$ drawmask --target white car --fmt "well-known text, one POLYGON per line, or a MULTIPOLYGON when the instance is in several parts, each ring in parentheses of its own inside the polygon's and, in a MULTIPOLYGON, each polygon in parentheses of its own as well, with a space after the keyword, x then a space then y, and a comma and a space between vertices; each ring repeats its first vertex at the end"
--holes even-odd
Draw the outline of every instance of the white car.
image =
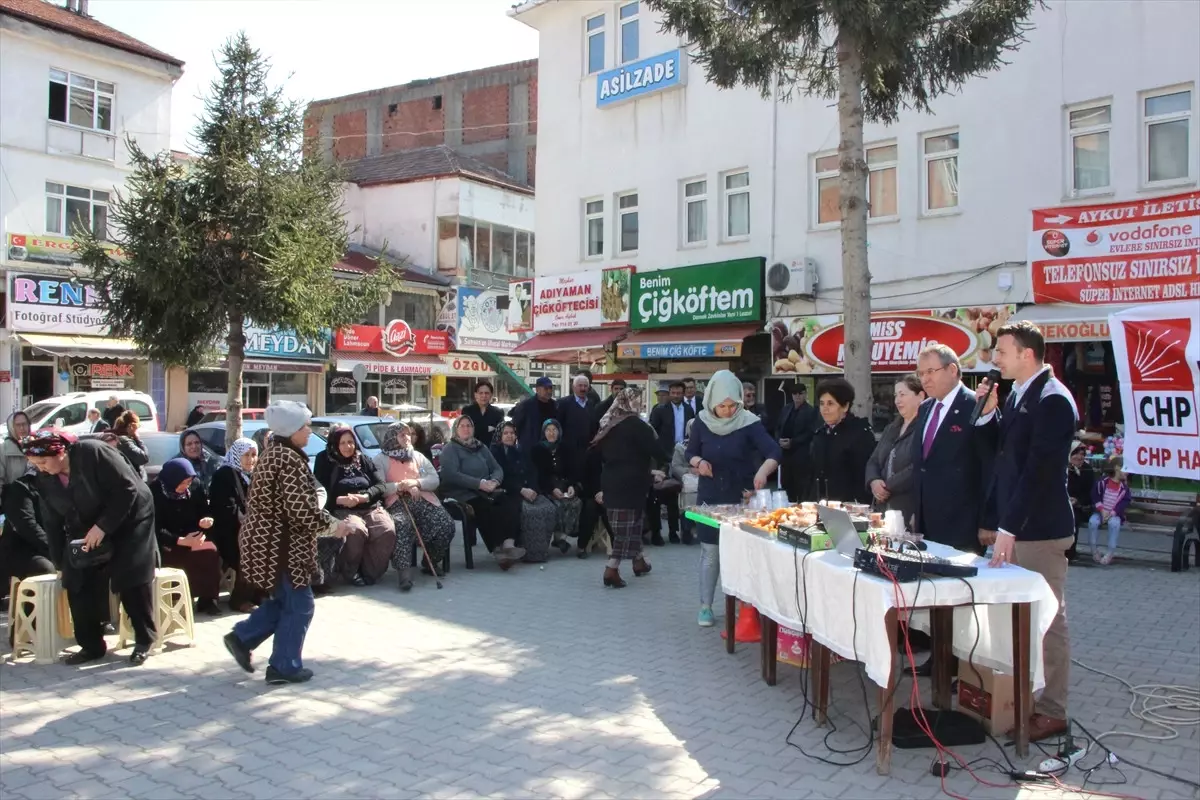
POLYGON ((103 415, 110 397, 116 396, 120 405, 139 416, 141 430, 160 430, 159 418, 154 400, 146 393, 123 390, 80 392, 54 397, 39 401, 23 410, 30 419, 31 429, 58 427, 75 434, 91 432, 87 419, 88 408, 97 408, 103 415))

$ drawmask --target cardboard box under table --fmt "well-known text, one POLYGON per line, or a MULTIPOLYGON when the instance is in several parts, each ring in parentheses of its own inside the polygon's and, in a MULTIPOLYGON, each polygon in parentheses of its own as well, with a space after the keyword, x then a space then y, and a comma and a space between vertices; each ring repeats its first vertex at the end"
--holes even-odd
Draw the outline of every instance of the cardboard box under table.
POLYGON ((899 585, 855 569, 851 560, 834 551, 811 552, 727 523, 720 527, 720 556, 722 587, 726 595, 727 652, 734 651, 735 599, 755 606, 762 616, 761 666, 764 681, 775 684, 778 626, 813 635, 808 655, 817 723, 825 724, 829 689, 828 672, 832 654, 863 663, 868 676, 880 687, 880 746, 877 752, 877 770, 884 775, 890 768, 894 688, 902 665, 896 660, 898 620, 910 621, 917 628, 929 627, 933 643, 934 671, 933 705, 950 709, 952 654, 977 666, 1030 677, 1013 699, 1018 756, 1028 754, 1028 717, 1032 710, 1032 691, 1043 686, 1042 639, 1057 611, 1057 602, 1043 576, 1014 566, 990 568, 973 556, 930 542, 929 554, 980 565, 979 574, 971 578, 928 578, 899 585))

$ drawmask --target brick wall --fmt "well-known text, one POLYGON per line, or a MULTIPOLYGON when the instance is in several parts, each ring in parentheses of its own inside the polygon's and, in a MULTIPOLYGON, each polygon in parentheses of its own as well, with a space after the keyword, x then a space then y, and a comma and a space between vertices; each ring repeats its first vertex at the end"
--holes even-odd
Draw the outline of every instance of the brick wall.
POLYGON ((531 186, 535 186, 536 162, 536 147, 527 148, 527 183, 531 186))
POLYGON ((382 152, 386 152, 438 145, 444 143, 444 111, 441 107, 434 109, 434 98, 429 97, 392 104, 387 104, 381 109, 382 127, 382 152))
POLYGON ((528 83, 528 97, 529 119, 527 128, 529 134, 537 135, 537 112, 538 111, 537 98, 538 86, 536 76, 528 83))
POLYGON ((315 114, 310 113, 305 115, 303 135, 304 143, 304 152, 316 154, 321 152, 319 137, 320 133, 320 116, 315 114))
POLYGON ((366 109, 337 114, 333 120, 333 132, 334 138, 333 153, 335 161, 341 161, 366 157, 366 138, 367 116, 366 109))
POLYGON ((467 144, 506 139, 509 134, 509 87, 503 84, 472 90, 464 93, 462 111, 463 127, 462 138, 463 144, 467 144))

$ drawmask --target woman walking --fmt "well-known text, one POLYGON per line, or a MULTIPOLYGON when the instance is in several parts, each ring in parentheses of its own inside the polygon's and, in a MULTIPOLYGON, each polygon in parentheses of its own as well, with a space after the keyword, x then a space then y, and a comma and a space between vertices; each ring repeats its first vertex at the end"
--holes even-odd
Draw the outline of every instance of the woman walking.
POLYGON ((223 638, 225 645, 242 670, 253 672, 251 652, 273 635, 273 650, 266 673, 267 684, 301 683, 310 680, 314 673, 303 666, 302 651, 305 637, 314 612, 314 598, 309 583, 317 567, 317 537, 328 531, 343 539, 351 530, 348 521, 337 521, 320 505, 304 451, 311 434, 311 415, 304 405, 290 401, 273 401, 264 412, 268 426, 273 433, 257 466, 250 493, 248 513, 241 532, 242 562, 248 582, 271 596, 223 638))
POLYGON ((501 487, 508 495, 521 497, 520 529, 523 546, 526 552, 522 560, 532 563, 541 563, 547 560, 558 517, 558 509, 545 494, 539 492, 538 473, 530 457, 518 448, 517 426, 510 421, 501 424, 496 432, 497 441, 491 445, 491 451, 503 474, 501 487))
POLYGON ((913 425, 925 396, 920 380, 915 374, 908 374, 896 383, 894 389, 894 400, 899 415, 885 429, 866 466, 866 484, 874 499, 876 510, 900 510, 908 530, 913 530, 917 498, 915 494, 915 478, 913 471, 914 444, 912 439, 915 429, 913 425))
POLYGON ((412 446, 411 429, 405 422, 395 422, 386 429, 381 442, 381 451, 374 459, 374 467, 386 483, 387 494, 383 503, 393 522, 396 536, 390 562, 397 571, 400 591, 408 592, 413 586, 412 570, 417 530, 435 565, 444 563, 455 532, 454 522, 435 494, 440 484, 440 478, 430 461, 412 446))
POLYGON ((206 493, 197 482, 194 469, 187 459, 178 458, 166 461, 151 488, 154 499, 156 530, 163 566, 183 570, 187 577, 192 596, 196 601, 196 611, 215 615, 220 613, 217 604, 221 577, 220 556, 215 544, 207 540, 207 533, 213 525, 206 493))
POLYGON ((357 586, 373 585, 386 571, 396 543, 396 531, 392 518, 381 503, 386 493, 386 488, 374 463, 359 452, 353 431, 348 426, 336 425, 329 432, 326 449, 317 455, 313 474, 327 490, 326 508, 335 518, 352 520, 356 532, 348 536, 336 562, 336 570, 343 580, 357 586))
POLYGON ((855 389, 841 377, 822 382, 817 389, 819 413, 824 423, 817 431, 812 446, 814 475, 816 483, 815 496, 821 500, 867 503, 872 500, 865 481, 866 465, 876 447, 875 437, 869 421, 851 413, 850 408, 855 398, 855 389))
POLYGON ((248 509, 248 498, 252 475, 258 459, 258 447, 251 439, 239 438, 228 448, 221 467, 215 472, 210 487, 209 498, 213 523, 209 537, 217 547, 224 569, 233 569, 236 573, 235 582, 229 598, 230 609, 239 613, 248 613, 254 609, 254 590, 246 580, 241 568, 239 541, 240 530, 248 509))
POLYGON ((653 428, 640 418, 641 394, 637 389, 627 388, 614 395, 614 401, 601 420, 599 429, 590 446, 599 449, 602 461, 601 490, 596 501, 603 505, 612 533, 612 552, 603 574, 603 586, 620 589, 627 585, 619 574, 621 560, 630 559, 635 577, 641 577, 652 570, 643 553, 642 530, 647 502, 654 478, 653 467, 659 457, 659 439, 653 428))
POLYGON ((545 420, 542 426, 542 439, 534 450, 532 456, 537 475, 538 491, 554 505, 556 512, 554 543, 563 554, 569 552, 570 546, 565 537, 575 535, 578 528, 582 504, 578 495, 578 478, 576 470, 581 454, 570 450, 561 442, 562 434, 561 426, 555 419, 545 420))
POLYGON ((474 438, 474 423, 467 416, 455 419, 451 440, 445 444, 440 455, 440 474, 446 495, 473 507, 480 536, 503 570, 509 569, 514 562, 524 557, 526 551, 515 542, 520 536, 520 497, 510 496, 502 490, 503 472, 489 450, 474 438))
POLYGON ((152 590, 157 553, 154 522, 154 503, 150 490, 116 449, 99 440, 78 441, 73 435, 54 429, 44 429, 22 440, 22 451, 39 473, 37 483, 46 535, 54 563, 61 569, 63 586, 67 591, 79 651, 67 657, 67 664, 78 665, 102 658, 107 652, 103 631, 108 586, 118 594, 135 633, 135 645, 129 661, 136 666, 144 663, 155 637, 156 628, 152 590), (69 555, 69 543, 82 538, 85 558, 74 560, 69 555), (112 548, 107 563, 94 563, 98 554, 88 557, 87 552, 112 548))
MULTIPOLYGON (((729 370, 721 370, 714 374, 705 389, 704 406, 693 425, 685 455, 691 468, 696 469, 698 477, 697 502, 701 504, 740 504, 748 492, 765 488, 768 477, 778 466, 782 456, 781 448, 757 415, 744 408, 743 383, 729 370)), ((712 606, 719 577, 719 529, 697 522, 696 528, 701 545, 700 564, 700 609, 696 620, 701 627, 712 627, 715 621, 712 606)), ((747 626, 757 621, 757 611, 748 606, 742 610, 747 626)))

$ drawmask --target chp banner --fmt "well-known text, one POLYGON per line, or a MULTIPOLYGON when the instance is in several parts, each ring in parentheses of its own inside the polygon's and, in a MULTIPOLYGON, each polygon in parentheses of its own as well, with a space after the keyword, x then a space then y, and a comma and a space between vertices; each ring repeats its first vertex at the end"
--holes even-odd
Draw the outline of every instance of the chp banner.
POLYGON ((1200 395, 1200 303, 1185 301, 1139 306, 1109 316, 1109 323, 1125 417, 1124 448, 1125 468, 1129 473, 1195 479, 1200 472, 1200 428, 1197 423, 1200 395))
POLYGON ((1093 206, 1072 206, 1034 210, 1028 248, 1034 303, 1111 304, 1158 302, 1177 300, 1200 301, 1200 276, 1197 265, 1200 254, 1200 191, 1157 198, 1093 206))

